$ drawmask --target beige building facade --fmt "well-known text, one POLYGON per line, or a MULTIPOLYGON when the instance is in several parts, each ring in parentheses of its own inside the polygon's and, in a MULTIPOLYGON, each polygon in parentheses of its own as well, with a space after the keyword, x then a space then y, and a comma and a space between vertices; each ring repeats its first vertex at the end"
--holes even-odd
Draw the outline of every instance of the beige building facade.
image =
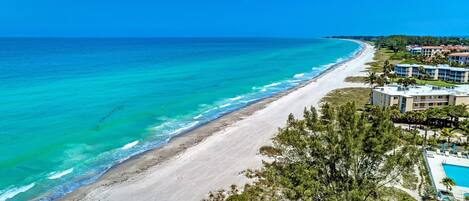
POLYGON ((426 85, 405 88, 399 85, 387 85, 389 86, 379 87, 372 90, 372 104, 384 107, 396 106, 402 113, 412 111, 424 110, 435 107, 441 107, 449 105, 457 105, 464 104, 469 105, 469 86, 464 85, 460 85, 453 88, 444 88, 426 85))

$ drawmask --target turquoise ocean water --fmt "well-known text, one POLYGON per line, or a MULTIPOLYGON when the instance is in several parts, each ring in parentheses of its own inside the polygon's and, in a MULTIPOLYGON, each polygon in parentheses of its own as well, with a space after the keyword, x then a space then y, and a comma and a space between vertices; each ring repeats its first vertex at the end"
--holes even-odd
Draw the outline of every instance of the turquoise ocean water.
POLYGON ((0 200, 25 200, 38 197, 47 200, 55 199, 81 186, 92 182, 112 166, 134 155, 166 143, 170 138, 259 100, 295 86, 318 75, 331 66, 352 56, 361 48, 356 42, 328 39, 271 39, 227 38, 101 39, 44 39, 2 38, 0 45, 0 200))

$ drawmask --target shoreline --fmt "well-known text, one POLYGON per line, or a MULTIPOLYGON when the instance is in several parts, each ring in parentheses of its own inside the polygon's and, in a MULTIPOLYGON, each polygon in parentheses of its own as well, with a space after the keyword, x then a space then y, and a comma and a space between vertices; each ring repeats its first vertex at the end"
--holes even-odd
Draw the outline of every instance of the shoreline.
MULTIPOLYGON (((119 185, 131 184, 138 182, 138 178, 145 177, 155 171, 158 171, 158 167, 165 165, 172 161, 179 160, 184 155, 191 155, 190 150, 195 148, 204 143, 209 139, 234 127, 242 121, 263 110, 277 101, 310 85, 334 71, 362 57, 369 52, 371 46, 359 41, 354 41, 361 44, 361 49, 353 56, 328 68, 315 77, 292 88, 281 92, 275 95, 260 100, 237 110, 224 115, 207 123, 187 132, 174 137, 166 144, 160 147, 146 151, 130 158, 119 164, 111 168, 105 173, 95 182, 81 187, 59 199, 62 200, 90 200, 101 199, 108 200, 113 187, 119 185)), ((270 125, 276 129, 284 124, 279 125, 270 125)), ((217 188, 225 188, 228 186, 220 185, 217 188)), ((152 192, 148 192, 148 194, 154 194, 156 190, 152 192)), ((182 161, 185 163, 191 162, 189 161, 182 161)), ((258 150, 259 146, 254 148, 258 150)), ((210 192, 206 190, 205 194, 210 192)), ((119 199, 126 200, 123 197, 119 199)), ((256 156, 258 160, 260 156, 256 156)), ((134 194, 130 192, 127 194, 134 194)), ((151 195, 146 197, 152 197, 151 195)))

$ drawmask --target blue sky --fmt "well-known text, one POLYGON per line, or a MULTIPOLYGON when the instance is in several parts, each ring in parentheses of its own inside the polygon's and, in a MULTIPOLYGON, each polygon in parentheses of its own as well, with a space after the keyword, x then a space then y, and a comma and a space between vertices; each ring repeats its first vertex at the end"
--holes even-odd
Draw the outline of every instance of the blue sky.
POLYGON ((400 34, 425 35, 469 35, 469 0, 452 0, 448 1, 436 0, 329 0, 322 1, 308 0, 171 0, 164 1, 158 0, 0 0, 0 36, 47 36, 70 37, 156 37, 160 36, 171 37, 206 37, 219 36, 234 37, 238 36, 249 37, 314 37, 332 35, 377 35, 400 34))

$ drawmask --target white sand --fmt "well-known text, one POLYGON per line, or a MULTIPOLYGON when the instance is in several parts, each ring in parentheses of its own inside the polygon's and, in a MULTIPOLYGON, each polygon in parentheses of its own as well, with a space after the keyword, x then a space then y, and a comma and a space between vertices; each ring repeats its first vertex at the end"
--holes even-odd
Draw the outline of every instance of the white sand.
POLYGON ((189 148, 177 156, 169 159, 156 166, 151 167, 128 180, 111 184, 94 187, 79 198, 69 198, 69 199, 92 200, 168 200, 180 201, 199 200, 204 199, 209 191, 213 191, 223 188, 227 188, 232 184, 243 185, 246 181, 245 177, 239 173, 249 168, 257 168, 261 166, 261 157, 258 153, 259 148, 264 145, 270 144, 271 138, 276 132, 278 128, 284 126, 288 116, 291 112, 298 117, 302 116, 304 108, 312 105, 318 106, 320 99, 330 91, 339 88, 365 86, 358 83, 347 83, 343 80, 348 76, 364 75, 365 63, 372 61, 374 50, 372 46, 366 44, 362 54, 325 74, 314 81, 270 103, 266 107, 210 136, 198 144, 189 148))

